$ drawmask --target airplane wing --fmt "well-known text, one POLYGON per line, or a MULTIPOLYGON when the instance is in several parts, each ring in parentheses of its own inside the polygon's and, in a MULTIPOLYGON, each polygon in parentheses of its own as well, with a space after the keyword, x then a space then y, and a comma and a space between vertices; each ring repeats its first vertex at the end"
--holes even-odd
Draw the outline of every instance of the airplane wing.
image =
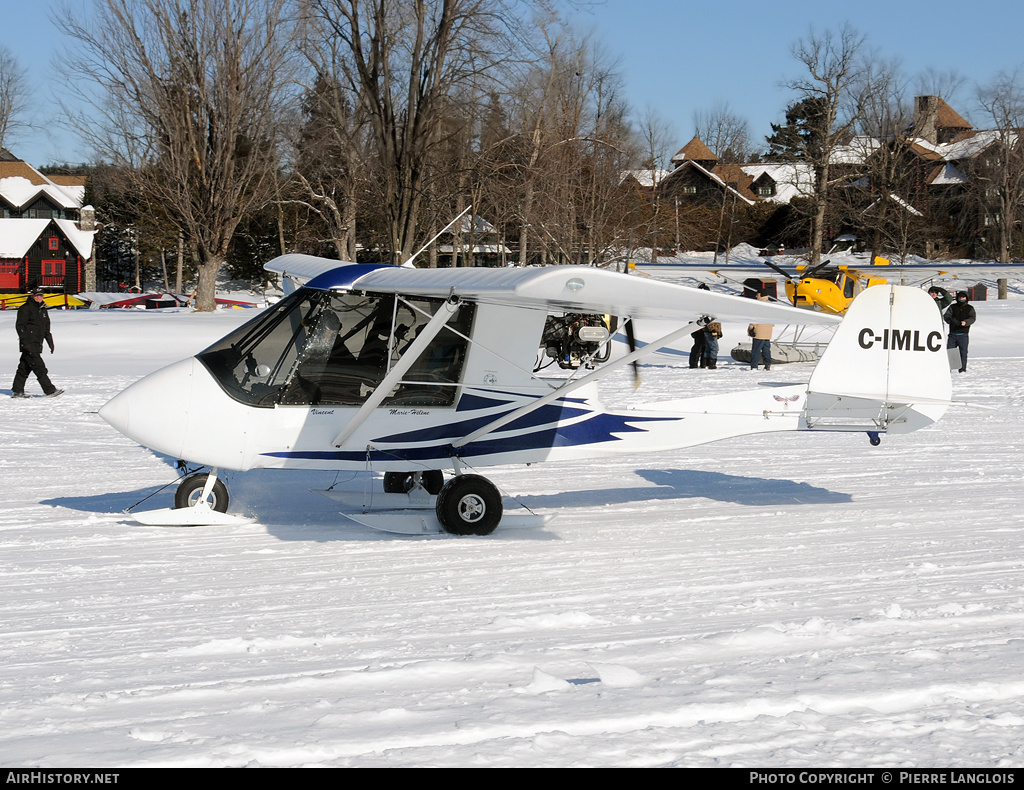
MULTIPOLYGON (((830 265, 835 268, 846 267, 862 276, 911 279, 924 281, 930 279, 940 280, 944 279, 965 280, 969 278, 994 280, 999 278, 1024 279, 1024 263, 953 263, 933 262, 929 263, 873 265, 855 258, 845 257, 833 257, 830 265)), ((736 278, 756 277, 768 279, 777 277, 778 273, 767 266, 747 263, 713 266, 703 263, 687 263, 665 262, 661 263, 637 263, 634 268, 642 274, 655 277, 666 276, 698 276, 702 274, 713 274, 736 278)), ((805 263, 797 260, 775 258, 771 261, 796 274, 796 266, 805 263)))
POLYGON ((288 260, 276 259, 265 266, 272 271, 296 271, 296 262, 311 272, 328 264, 332 266, 308 281, 309 287, 345 290, 360 290, 444 299, 453 294, 471 301, 550 311, 597 313, 642 318, 690 321, 705 314, 727 321, 806 324, 838 324, 838 317, 766 302, 696 289, 648 278, 642 278, 591 267, 571 266, 484 268, 413 269, 382 264, 347 264, 302 256, 282 256, 288 260))
POLYGON ((302 284, 320 275, 342 266, 355 264, 343 261, 327 259, 303 254, 286 254, 273 259, 264 265, 265 270, 279 273, 288 281, 298 284, 302 284))

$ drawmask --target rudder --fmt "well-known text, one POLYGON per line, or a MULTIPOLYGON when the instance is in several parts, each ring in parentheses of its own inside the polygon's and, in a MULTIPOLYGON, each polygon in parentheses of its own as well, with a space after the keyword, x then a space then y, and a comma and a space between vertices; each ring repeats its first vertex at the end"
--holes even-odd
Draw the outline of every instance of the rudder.
POLYGON ((866 289, 852 304, 809 380, 805 416, 807 429, 885 431, 902 434, 924 427, 941 418, 949 405, 952 388, 945 346, 941 316, 930 296, 916 287, 878 285, 866 289))

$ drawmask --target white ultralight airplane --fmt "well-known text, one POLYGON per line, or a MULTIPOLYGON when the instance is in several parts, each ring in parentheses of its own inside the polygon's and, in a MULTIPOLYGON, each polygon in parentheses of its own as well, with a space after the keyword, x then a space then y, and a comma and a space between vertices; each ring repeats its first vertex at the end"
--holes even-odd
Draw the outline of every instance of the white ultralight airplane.
POLYGON ((597 379, 694 331, 702 316, 724 321, 835 324, 840 318, 588 267, 425 269, 347 263, 291 254, 267 263, 268 269, 306 280, 306 284, 199 354, 144 377, 104 405, 99 414, 123 434, 161 453, 213 468, 186 477, 176 489, 175 508, 131 514, 144 524, 229 524, 227 491, 217 469, 369 470, 384 472, 384 492, 322 492, 358 508, 353 519, 381 529, 410 533, 490 534, 503 518, 503 498, 491 482, 467 468, 671 450, 742 435, 795 430, 865 432, 876 445, 882 432, 907 433, 938 421, 950 403, 951 383, 939 312, 926 292, 909 287, 879 286, 865 290, 849 310, 806 384, 654 403, 626 409, 606 409, 598 400, 597 379), (673 321, 674 331, 619 358, 610 357, 608 318, 673 321), (537 373, 552 361, 571 373, 547 379, 537 373))

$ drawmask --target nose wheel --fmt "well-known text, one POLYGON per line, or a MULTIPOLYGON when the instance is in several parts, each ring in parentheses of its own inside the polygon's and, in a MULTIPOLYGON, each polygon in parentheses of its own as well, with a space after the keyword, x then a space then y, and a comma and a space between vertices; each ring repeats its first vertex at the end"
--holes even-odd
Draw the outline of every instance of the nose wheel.
POLYGON ((224 483, 217 478, 216 471, 209 473, 196 473, 185 478, 178 486, 175 493, 175 509, 197 506, 200 502, 205 501, 211 510, 226 514, 229 501, 228 491, 224 483))

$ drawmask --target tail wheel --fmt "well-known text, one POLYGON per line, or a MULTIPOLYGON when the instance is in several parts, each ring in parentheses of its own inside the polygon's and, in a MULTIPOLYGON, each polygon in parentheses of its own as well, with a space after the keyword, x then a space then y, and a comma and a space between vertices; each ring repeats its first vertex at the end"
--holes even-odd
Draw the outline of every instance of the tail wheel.
MULTIPOLYGON (((416 472, 389 472, 384 474, 384 492, 389 493, 407 493, 413 488, 416 472)), ((429 470, 421 473, 420 483, 427 492, 432 495, 438 495, 444 484, 443 472, 439 470, 429 470)))
MULTIPOLYGON (((185 478, 179 485, 175 493, 175 508, 195 507, 199 502, 209 476, 205 473, 198 473, 185 478)), ((221 480, 217 479, 213 486, 209 496, 209 505, 211 509, 223 513, 227 512, 229 500, 227 488, 221 480)))
POLYGON ((492 533, 500 521, 503 511, 501 496, 497 489, 491 482, 479 475, 462 475, 453 478, 446 483, 438 496, 435 509, 439 521, 446 532, 457 535, 488 535, 492 533))

